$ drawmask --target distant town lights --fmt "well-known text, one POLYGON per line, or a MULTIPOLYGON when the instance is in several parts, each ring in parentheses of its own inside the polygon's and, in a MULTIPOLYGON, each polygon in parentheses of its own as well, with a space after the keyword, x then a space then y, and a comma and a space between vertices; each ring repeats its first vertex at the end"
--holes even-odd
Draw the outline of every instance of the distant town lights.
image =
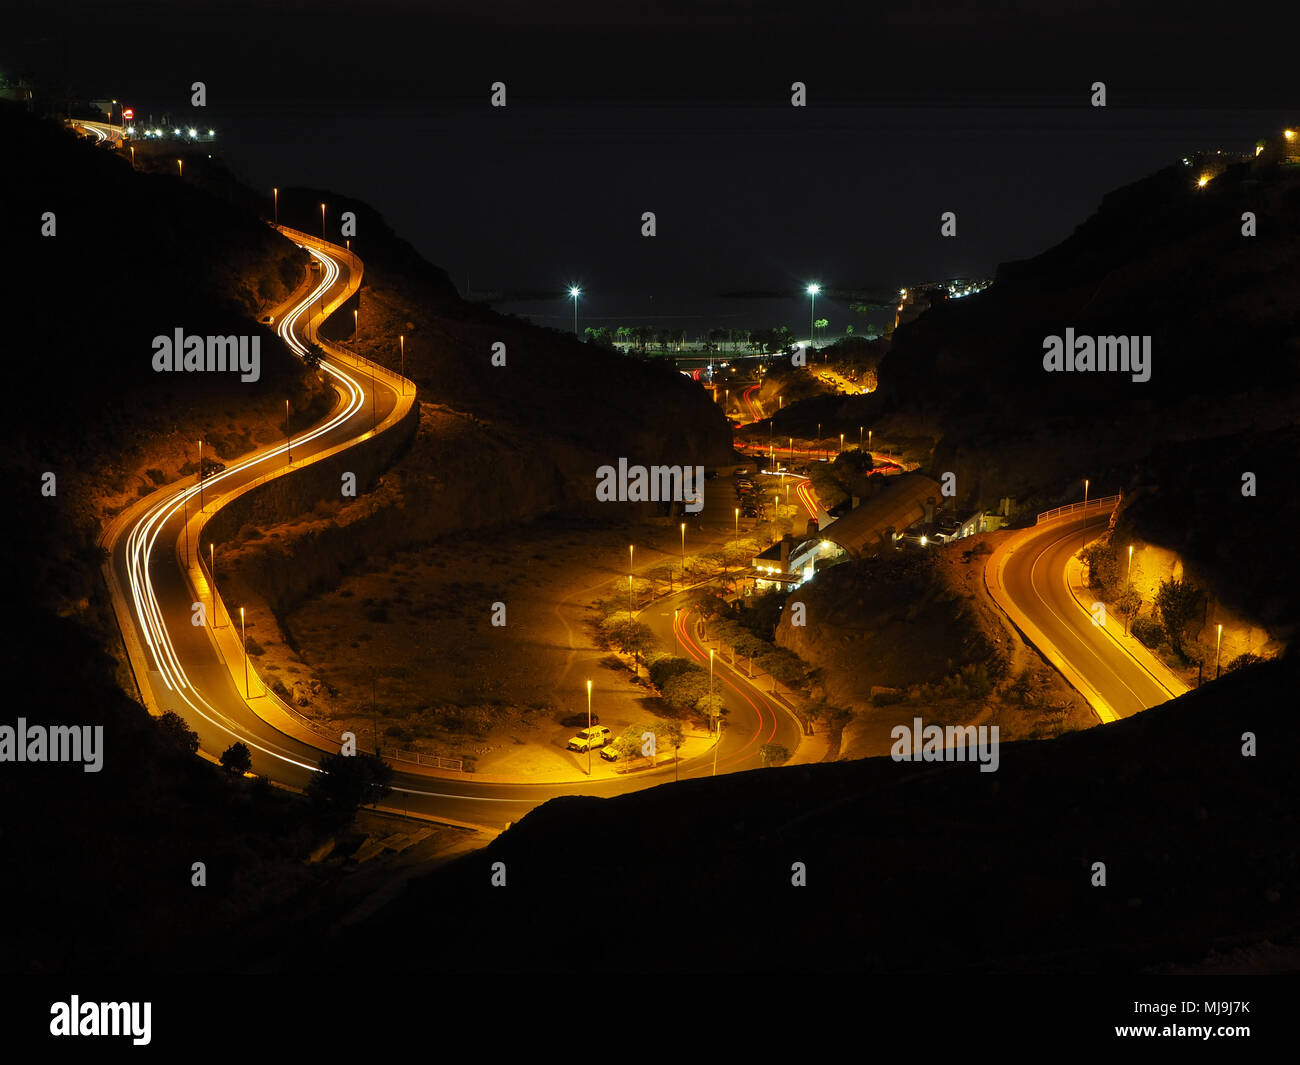
POLYGON ((1291 129, 1285 129, 1284 132, 1284 137, 1288 140, 1292 140, 1296 137, 1296 132, 1291 129))

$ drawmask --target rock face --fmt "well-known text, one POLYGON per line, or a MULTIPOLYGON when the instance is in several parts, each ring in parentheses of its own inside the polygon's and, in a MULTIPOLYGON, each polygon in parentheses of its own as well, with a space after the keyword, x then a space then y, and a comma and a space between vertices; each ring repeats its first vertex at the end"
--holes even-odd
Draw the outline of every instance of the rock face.
POLYGON ((1204 438, 1296 420, 1300 366, 1300 173, 1250 164, 1232 167, 1198 190, 1182 162, 1105 197, 1098 211, 1063 242, 1036 258, 1000 266, 995 284, 983 293, 937 305, 897 331, 880 368, 880 392, 898 408, 940 415, 945 435, 935 455, 935 469, 956 471, 959 500, 971 509, 991 506, 1003 495, 1024 499, 1081 475, 1078 456, 1086 454, 1090 472, 1129 465, 1163 440, 1204 438), (1150 380, 1134 381, 1130 373, 1097 371, 1047 372, 1044 367, 1045 340, 1072 329, 1077 336, 1150 337, 1150 380), (1246 210, 1270 219, 1269 232, 1243 238, 1241 217, 1246 210))
POLYGON ((991 677, 1002 672, 1002 654, 987 623, 979 618, 973 602, 953 585, 932 553, 895 555, 887 558, 847 563, 830 568, 792 594, 789 602, 804 601, 806 625, 791 625, 792 611, 785 609, 775 639, 821 671, 822 685, 830 702, 859 707, 870 705, 873 686, 900 687, 941 681, 968 665, 983 664, 991 677))

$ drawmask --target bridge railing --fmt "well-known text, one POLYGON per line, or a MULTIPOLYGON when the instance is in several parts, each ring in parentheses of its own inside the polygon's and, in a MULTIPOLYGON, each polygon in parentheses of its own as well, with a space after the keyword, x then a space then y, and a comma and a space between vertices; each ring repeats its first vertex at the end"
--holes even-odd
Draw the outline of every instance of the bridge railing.
POLYGON ((443 757, 422 752, 396 748, 380 748, 383 756, 397 762, 410 762, 423 766, 464 772, 464 767, 463 759, 443 757))
POLYGON ((1080 502, 1056 508, 1037 515, 1036 524, 1040 524, 1063 515, 1098 509, 1106 509, 1118 505, 1121 498, 1120 493, 1110 496, 1091 499, 1086 502, 1080 502))
MULTIPOLYGON (((289 702, 272 689, 261 676, 254 672, 256 679, 261 682, 264 695, 277 705, 282 712, 291 717, 300 725, 331 745, 337 746, 341 743, 339 730, 328 730, 304 716, 289 702)), ((450 758, 412 750, 380 746, 381 755, 394 761, 413 763, 423 766, 465 772, 462 758, 450 758)))

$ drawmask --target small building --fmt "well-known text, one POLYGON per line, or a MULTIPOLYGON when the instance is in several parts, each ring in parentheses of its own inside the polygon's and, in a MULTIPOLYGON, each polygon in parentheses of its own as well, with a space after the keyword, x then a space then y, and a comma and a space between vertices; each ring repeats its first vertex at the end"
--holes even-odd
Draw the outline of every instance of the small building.
POLYGON ((810 521, 805 537, 797 540, 793 534, 788 534, 753 559, 755 590, 792 589, 813 578, 818 571, 845 561, 872 556, 882 549, 896 546, 906 530, 922 522, 934 522, 936 502, 941 498, 938 482, 921 474, 905 473, 889 480, 878 494, 822 529, 810 521))

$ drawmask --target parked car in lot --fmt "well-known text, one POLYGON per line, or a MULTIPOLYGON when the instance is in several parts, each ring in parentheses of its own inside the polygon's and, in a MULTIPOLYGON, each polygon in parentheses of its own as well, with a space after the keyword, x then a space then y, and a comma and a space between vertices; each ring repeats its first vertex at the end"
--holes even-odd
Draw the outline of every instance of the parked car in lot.
POLYGON ((619 749, 616 747, 608 744, 601 749, 600 754, 602 759, 612 762, 617 761, 621 756, 619 749))
POLYGON ((607 726, 593 726, 582 730, 568 742, 567 748, 574 751, 583 752, 596 748, 603 747, 612 741, 612 732, 607 726))

